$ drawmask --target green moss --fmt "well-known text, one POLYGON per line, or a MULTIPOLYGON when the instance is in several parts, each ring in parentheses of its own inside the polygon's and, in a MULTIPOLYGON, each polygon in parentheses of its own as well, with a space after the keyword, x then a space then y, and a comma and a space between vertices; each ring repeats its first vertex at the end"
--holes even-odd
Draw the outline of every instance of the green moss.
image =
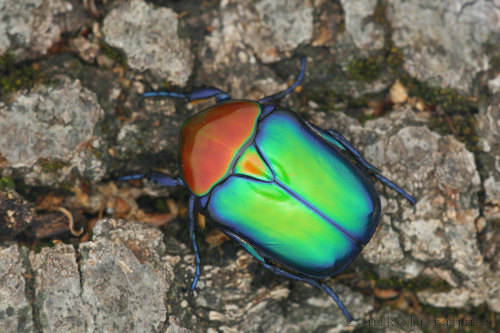
POLYGON ((490 220, 492 228, 495 229, 500 229, 500 219, 494 219, 490 220))
POLYGON ((438 113, 434 113, 429 120, 429 127, 434 130, 442 134, 454 135, 458 140, 465 143, 468 150, 474 152, 479 152, 482 150, 478 147, 479 137, 475 131, 477 124, 476 118, 472 115, 467 114, 463 115, 453 115, 449 116, 446 114, 438 113))
POLYGON ((43 248, 49 248, 54 246, 54 243, 50 240, 42 240, 44 241, 39 241, 34 245, 33 249, 35 253, 40 253, 43 248))
POLYGON ((495 55, 490 58, 490 64, 491 68, 495 69, 496 70, 500 70, 500 55, 495 55))
POLYGON ((361 97, 356 99, 350 99, 348 102, 348 107, 353 108, 360 108, 368 106, 368 103, 373 100, 374 100, 373 96, 372 96, 365 95, 361 97))
POLYGON ((352 60, 347 66, 347 72, 348 78, 357 80, 370 82, 376 79, 382 70, 382 68, 378 61, 377 57, 370 57, 368 58, 360 58, 352 60))
POLYGON ((375 80, 383 71, 389 71, 399 76, 404 72, 403 68, 404 58, 403 52, 390 41, 387 41, 381 53, 371 56, 367 58, 355 59, 347 65, 347 72, 348 78, 369 82, 375 80))
POLYGON ((50 173, 54 173, 69 165, 67 162, 57 161, 53 161, 43 160, 39 162, 44 172, 50 173))
POLYGON ((346 29, 346 25, 345 20, 342 20, 338 25, 337 29, 337 33, 338 35, 342 35, 344 33, 346 29))
POLYGON ((91 148, 90 152, 96 159, 100 159, 103 154, 102 150, 95 148, 91 148))
POLYGON ((0 178, 0 191, 4 191, 9 189, 13 189, 15 188, 15 184, 12 178, 10 177, 4 177, 0 178))
POLYGON ((100 45, 101 50, 104 55, 111 59, 116 63, 124 67, 128 67, 127 62, 126 56, 125 55, 120 49, 116 48, 115 48, 104 42, 103 41, 100 45))
POLYGON ((371 17, 374 21, 382 25, 388 25, 389 23, 385 14, 387 6, 386 5, 383 1, 379 1, 376 6, 373 14, 371 17))
POLYGON ((35 66, 31 63, 26 63, 16 64, 14 56, 10 53, 8 53, 0 57, 0 97, 4 96, 10 93, 23 89, 28 89, 33 87, 39 75, 40 70, 35 70, 35 66))
POLYGON ((402 51, 398 48, 391 42, 386 45, 384 52, 385 52, 385 62, 388 68, 392 70, 392 71, 396 71, 401 70, 404 62, 404 56, 402 51))
POLYGON ((15 57, 13 53, 9 52, 8 52, 1 56, 0 57, 0 68, 4 68, 14 63, 15 57))
POLYGON ((388 279, 383 279, 379 278, 376 274, 371 274, 369 278, 375 280, 375 284, 380 288, 403 289, 409 290, 413 292, 424 290, 431 290, 435 292, 449 292, 452 288, 446 281, 439 279, 432 279, 425 277, 420 276, 414 279, 406 280, 396 277, 388 279))
POLYGON ((427 108, 432 111, 429 123, 431 129, 436 131, 442 134, 455 136, 459 141, 464 142, 469 150, 474 151, 478 150, 477 145, 479 138, 475 131, 477 119, 473 116, 478 112, 479 103, 478 99, 470 96, 464 95, 453 89, 445 88, 436 88, 418 81, 406 74, 400 78, 401 82, 409 91, 409 96, 416 96, 423 99, 427 108))
POLYGON ((500 47, 499 42, 497 37, 495 41, 495 38, 491 38, 488 42, 484 43, 483 47, 484 51, 489 57, 489 63, 490 67, 494 70, 500 70, 500 47))
POLYGON ((408 76, 403 76, 401 79, 402 84, 409 89, 410 95, 421 97, 427 104, 437 108, 438 106, 448 113, 467 113, 473 110, 477 110, 477 101, 472 100, 467 96, 461 94, 455 90, 447 88, 435 88, 420 82, 415 79, 408 76))

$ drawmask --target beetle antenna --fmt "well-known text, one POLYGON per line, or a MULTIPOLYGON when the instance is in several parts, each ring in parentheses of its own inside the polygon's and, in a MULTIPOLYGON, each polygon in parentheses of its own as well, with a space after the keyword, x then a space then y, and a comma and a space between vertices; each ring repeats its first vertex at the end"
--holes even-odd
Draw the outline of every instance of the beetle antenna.
POLYGON ((268 102, 269 101, 278 100, 289 94, 294 91, 295 88, 300 84, 303 79, 305 75, 306 61, 306 57, 302 55, 301 60, 301 68, 299 73, 294 83, 285 90, 269 96, 263 98, 257 101, 260 103, 268 102))

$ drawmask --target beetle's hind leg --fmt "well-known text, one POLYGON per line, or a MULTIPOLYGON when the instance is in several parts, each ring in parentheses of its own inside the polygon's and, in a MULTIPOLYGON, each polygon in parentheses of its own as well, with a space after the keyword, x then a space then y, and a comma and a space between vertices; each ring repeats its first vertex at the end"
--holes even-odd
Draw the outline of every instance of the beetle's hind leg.
POLYGON ((250 254, 261 262, 264 267, 272 272, 277 275, 293 279, 300 281, 305 282, 317 288, 322 289, 327 292, 330 297, 336 302, 338 306, 341 310, 348 321, 351 322, 354 320, 347 310, 344 305, 339 298, 326 284, 317 282, 316 280, 309 278, 303 277, 268 264, 258 251, 250 244, 234 234, 230 232, 225 232, 228 236, 236 242, 244 249, 250 254))
POLYGON ((308 283, 312 286, 325 291, 336 303, 348 321, 348 322, 352 322, 354 319, 349 313, 344 305, 340 299, 331 289, 331 288, 324 283, 321 283, 313 279, 300 276, 286 271, 275 266, 270 265, 266 263, 263 263, 264 267, 266 268, 275 274, 285 277, 308 283))
POLYGON ((195 209, 195 197, 191 194, 189 201, 188 211, 189 219, 189 237, 191 241, 195 255, 195 275, 193 279, 192 283, 190 287, 190 291, 194 291, 196 287, 198 281, 201 274, 200 264, 201 264, 199 255, 198 246, 196 240, 195 227, 197 220, 197 209, 195 209))

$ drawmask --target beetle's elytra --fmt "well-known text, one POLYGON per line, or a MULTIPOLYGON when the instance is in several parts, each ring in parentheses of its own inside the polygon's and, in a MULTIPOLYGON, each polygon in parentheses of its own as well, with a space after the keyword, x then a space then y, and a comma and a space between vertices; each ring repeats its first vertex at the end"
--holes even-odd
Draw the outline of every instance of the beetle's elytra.
POLYGON ((186 99, 190 101, 215 97, 217 104, 187 119, 181 127, 179 159, 180 177, 174 178, 158 173, 140 174, 119 178, 123 180, 148 178, 163 186, 186 185, 192 193, 189 202, 189 230, 196 258, 196 271, 191 290, 195 288, 200 275, 200 261, 194 232, 198 213, 205 215, 225 233, 275 274, 305 282, 324 290, 333 298, 349 321, 354 320, 337 296, 321 279, 337 274, 353 261, 373 235, 380 218, 380 198, 370 178, 376 178, 402 195, 414 205, 416 200, 386 178, 360 155, 358 151, 337 131, 323 130, 304 120, 295 112, 268 102, 275 101, 292 92, 302 79, 305 72, 305 58, 303 58, 300 72, 294 84, 284 91, 256 101, 231 99, 228 93, 216 88, 206 87, 184 94, 167 91, 146 93, 143 97, 161 96, 186 99))

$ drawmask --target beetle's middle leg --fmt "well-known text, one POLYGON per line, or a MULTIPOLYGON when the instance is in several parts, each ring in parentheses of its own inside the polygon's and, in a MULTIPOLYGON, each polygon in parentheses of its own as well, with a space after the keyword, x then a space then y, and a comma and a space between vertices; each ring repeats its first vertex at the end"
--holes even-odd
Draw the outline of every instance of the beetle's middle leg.
POLYGON ((343 146, 347 150, 353 155, 355 159, 369 171, 375 174, 380 173, 380 170, 367 161, 347 139, 339 132, 331 129, 324 131, 343 146))
POLYGON ((327 130, 326 132, 332 136, 336 140, 342 144, 367 170, 373 172, 375 177, 381 182, 385 185, 392 189, 405 198, 415 207, 416 201, 413 197, 394 183, 381 174, 380 171, 367 161, 364 158, 352 145, 342 134, 337 131, 333 130, 327 130))
POLYGON ((328 136, 344 147, 365 169, 381 182, 401 195, 411 203, 415 208, 416 201, 413 197, 394 183, 380 173, 380 170, 375 167, 365 159, 342 134, 337 131, 333 130, 322 130, 310 123, 311 126, 324 135, 328 136))
POLYGON ((191 284, 190 291, 194 291, 201 274, 200 264, 201 265, 198 248, 198 246, 196 241, 195 226, 197 222, 197 217, 198 213, 196 208, 195 210, 195 196, 191 194, 189 201, 188 211, 189 219, 189 237, 192 243, 194 254, 195 252, 195 275, 191 284))

